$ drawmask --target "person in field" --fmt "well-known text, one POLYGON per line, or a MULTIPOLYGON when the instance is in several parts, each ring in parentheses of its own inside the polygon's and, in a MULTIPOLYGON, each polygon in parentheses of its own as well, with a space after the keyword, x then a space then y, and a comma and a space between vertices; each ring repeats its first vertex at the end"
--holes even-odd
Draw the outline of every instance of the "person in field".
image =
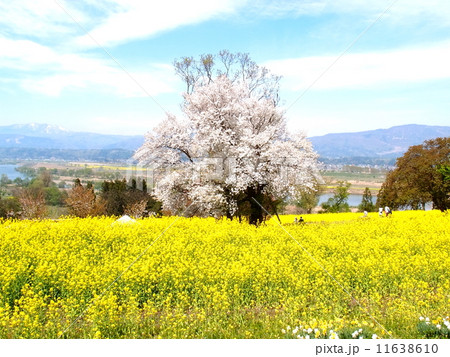
POLYGON ((382 217, 383 215, 383 208, 381 207, 379 207, 379 212, 378 210, 379 214, 379 217, 382 217))
POLYGON ((392 213, 391 209, 387 206, 384 208, 386 216, 387 217, 390 215, 392 215, 392 213))

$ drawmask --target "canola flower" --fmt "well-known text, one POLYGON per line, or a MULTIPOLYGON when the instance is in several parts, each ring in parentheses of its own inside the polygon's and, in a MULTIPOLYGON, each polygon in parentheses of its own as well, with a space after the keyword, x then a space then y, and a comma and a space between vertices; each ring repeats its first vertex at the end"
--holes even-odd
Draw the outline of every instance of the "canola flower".
POLYGON ((0 221, 0 338, 117 338, 373 338, 387 338, 391 335, 400 338, 448 337, 449 314, 450 282, 450 215, 435 211, 397 212, 390 218, 379 218, 376 212, 363 219, 360 213, 304 215, 305 225, 293 225, 294 216, 280 216, 284 227, 301 245, 296 242, 272 220, 258 228, 233 221, 196 218, 191 219, 172 217, 142 219, 133 224, 114 224, 114 218, 67 218, 56 221, 0 221), (352 296, 347 295, 306 253, 304 247, 352 296), (162 232, 172 223, 170 229, 161 236, 162 232), (144 250, 142 257, 129 267, 144 250))
POLYGON ((443 317, 437 317, 430 321, 430 317, 419 316, 419 322, 417 328, 425 337, 430 338, 450 338, 450 325, 449 316, 443 317))

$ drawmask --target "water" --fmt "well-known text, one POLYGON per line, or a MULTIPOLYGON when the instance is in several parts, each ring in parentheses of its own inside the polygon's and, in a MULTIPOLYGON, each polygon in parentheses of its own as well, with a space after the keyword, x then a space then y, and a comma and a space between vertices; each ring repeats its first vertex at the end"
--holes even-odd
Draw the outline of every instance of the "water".
MULTIPOLYGON (((360 205, 361 204, 363 195, 357 194, 349 194, 348 199, 347 203, 348 203, 350 207, 356 207, 360 205)), ((319 206, 330 198, 334 196, 334 194, 332 193, 325 193, 327 194, 322 194, 319 199, 319 206)), ((425 210, 427 211, 432 209, 432 203, 430 202, 425 205, 425 210)), ((375 205, 377 198, 374 194, 372 197, 372 201, 375 205)), ((404 207, 400 209, 398 210, 408 210, 412 208, 410 207, 404 207)))
MULTIPOLYGON (((350 194, 348 197, 347 203, 352 207, 356 207, 361 204, 363 195, 355 194, 350 194)), ((334 196, 334 194, 332 193, 328 193, 320 195, 319 201, 319 205, 320 205, 325 202, 330 198, 334 196)), ((376 201, 376 196, 372 196, 372 201, 375 205, 376 201)))
POLYGON ((0 164, 0 178, 2 174, 6 174, 10 180, 13 180, 18 177, 23 178, 25 177, 22 174, 15 170, 15 168, 19 166, 12 164, 0 164))

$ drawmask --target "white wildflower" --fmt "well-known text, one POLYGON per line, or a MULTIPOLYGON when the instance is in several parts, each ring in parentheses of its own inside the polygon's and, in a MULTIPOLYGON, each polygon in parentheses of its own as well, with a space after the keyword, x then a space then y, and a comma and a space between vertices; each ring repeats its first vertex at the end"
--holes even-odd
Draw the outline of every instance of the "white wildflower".
POLYGON ((332 331, 331 329, 330 334, 330 339, 339 339, 339 337, 337 333, 332 331))

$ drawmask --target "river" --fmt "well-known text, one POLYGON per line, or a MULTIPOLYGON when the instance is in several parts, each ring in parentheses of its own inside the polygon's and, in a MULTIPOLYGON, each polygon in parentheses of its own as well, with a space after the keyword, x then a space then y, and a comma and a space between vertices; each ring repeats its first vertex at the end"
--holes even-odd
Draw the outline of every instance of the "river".
MULTIPOLYGON (((347 203, 352 207, 356 207, 361 204, 363 195, 355 194, 349 194, 347 203)), ((320 195, 319 201, 319 205, 320 205, 325 202, 330 198, 334 196, 334 194, 332 193, 328 193, 320 195)), ((372 201, 375 205, 376 200, 376 196, 372 196, 372 201)))
POLYGON ((13 180, 18 177, 23 178, 24 178, 24 176, 14 169, 19 166, 12 164, 0 164, 0 178, 3 174, 7 175, 10 180, 13 180))
MULTIPOLYGON (((361 204, 363 195, 355 194, 349 194, 348 199, 347 203, 348 203, 350 207, 357 207, 361 204)), ((334 196, 334 194, 332 193, 325 193, 327 194, 322 194, 319 199, 319 206, 330 198, 334 196)), ((425 210, 427 211, 432 209, 432 203, 430 202, 425 205, 425 210)), ((372 197, 372 201, 375 205, 377 198, 374 194, 372 197)), ((398 210, 408 210, 412 208, 408 207, 402 207, 402 208, 398 210)))

